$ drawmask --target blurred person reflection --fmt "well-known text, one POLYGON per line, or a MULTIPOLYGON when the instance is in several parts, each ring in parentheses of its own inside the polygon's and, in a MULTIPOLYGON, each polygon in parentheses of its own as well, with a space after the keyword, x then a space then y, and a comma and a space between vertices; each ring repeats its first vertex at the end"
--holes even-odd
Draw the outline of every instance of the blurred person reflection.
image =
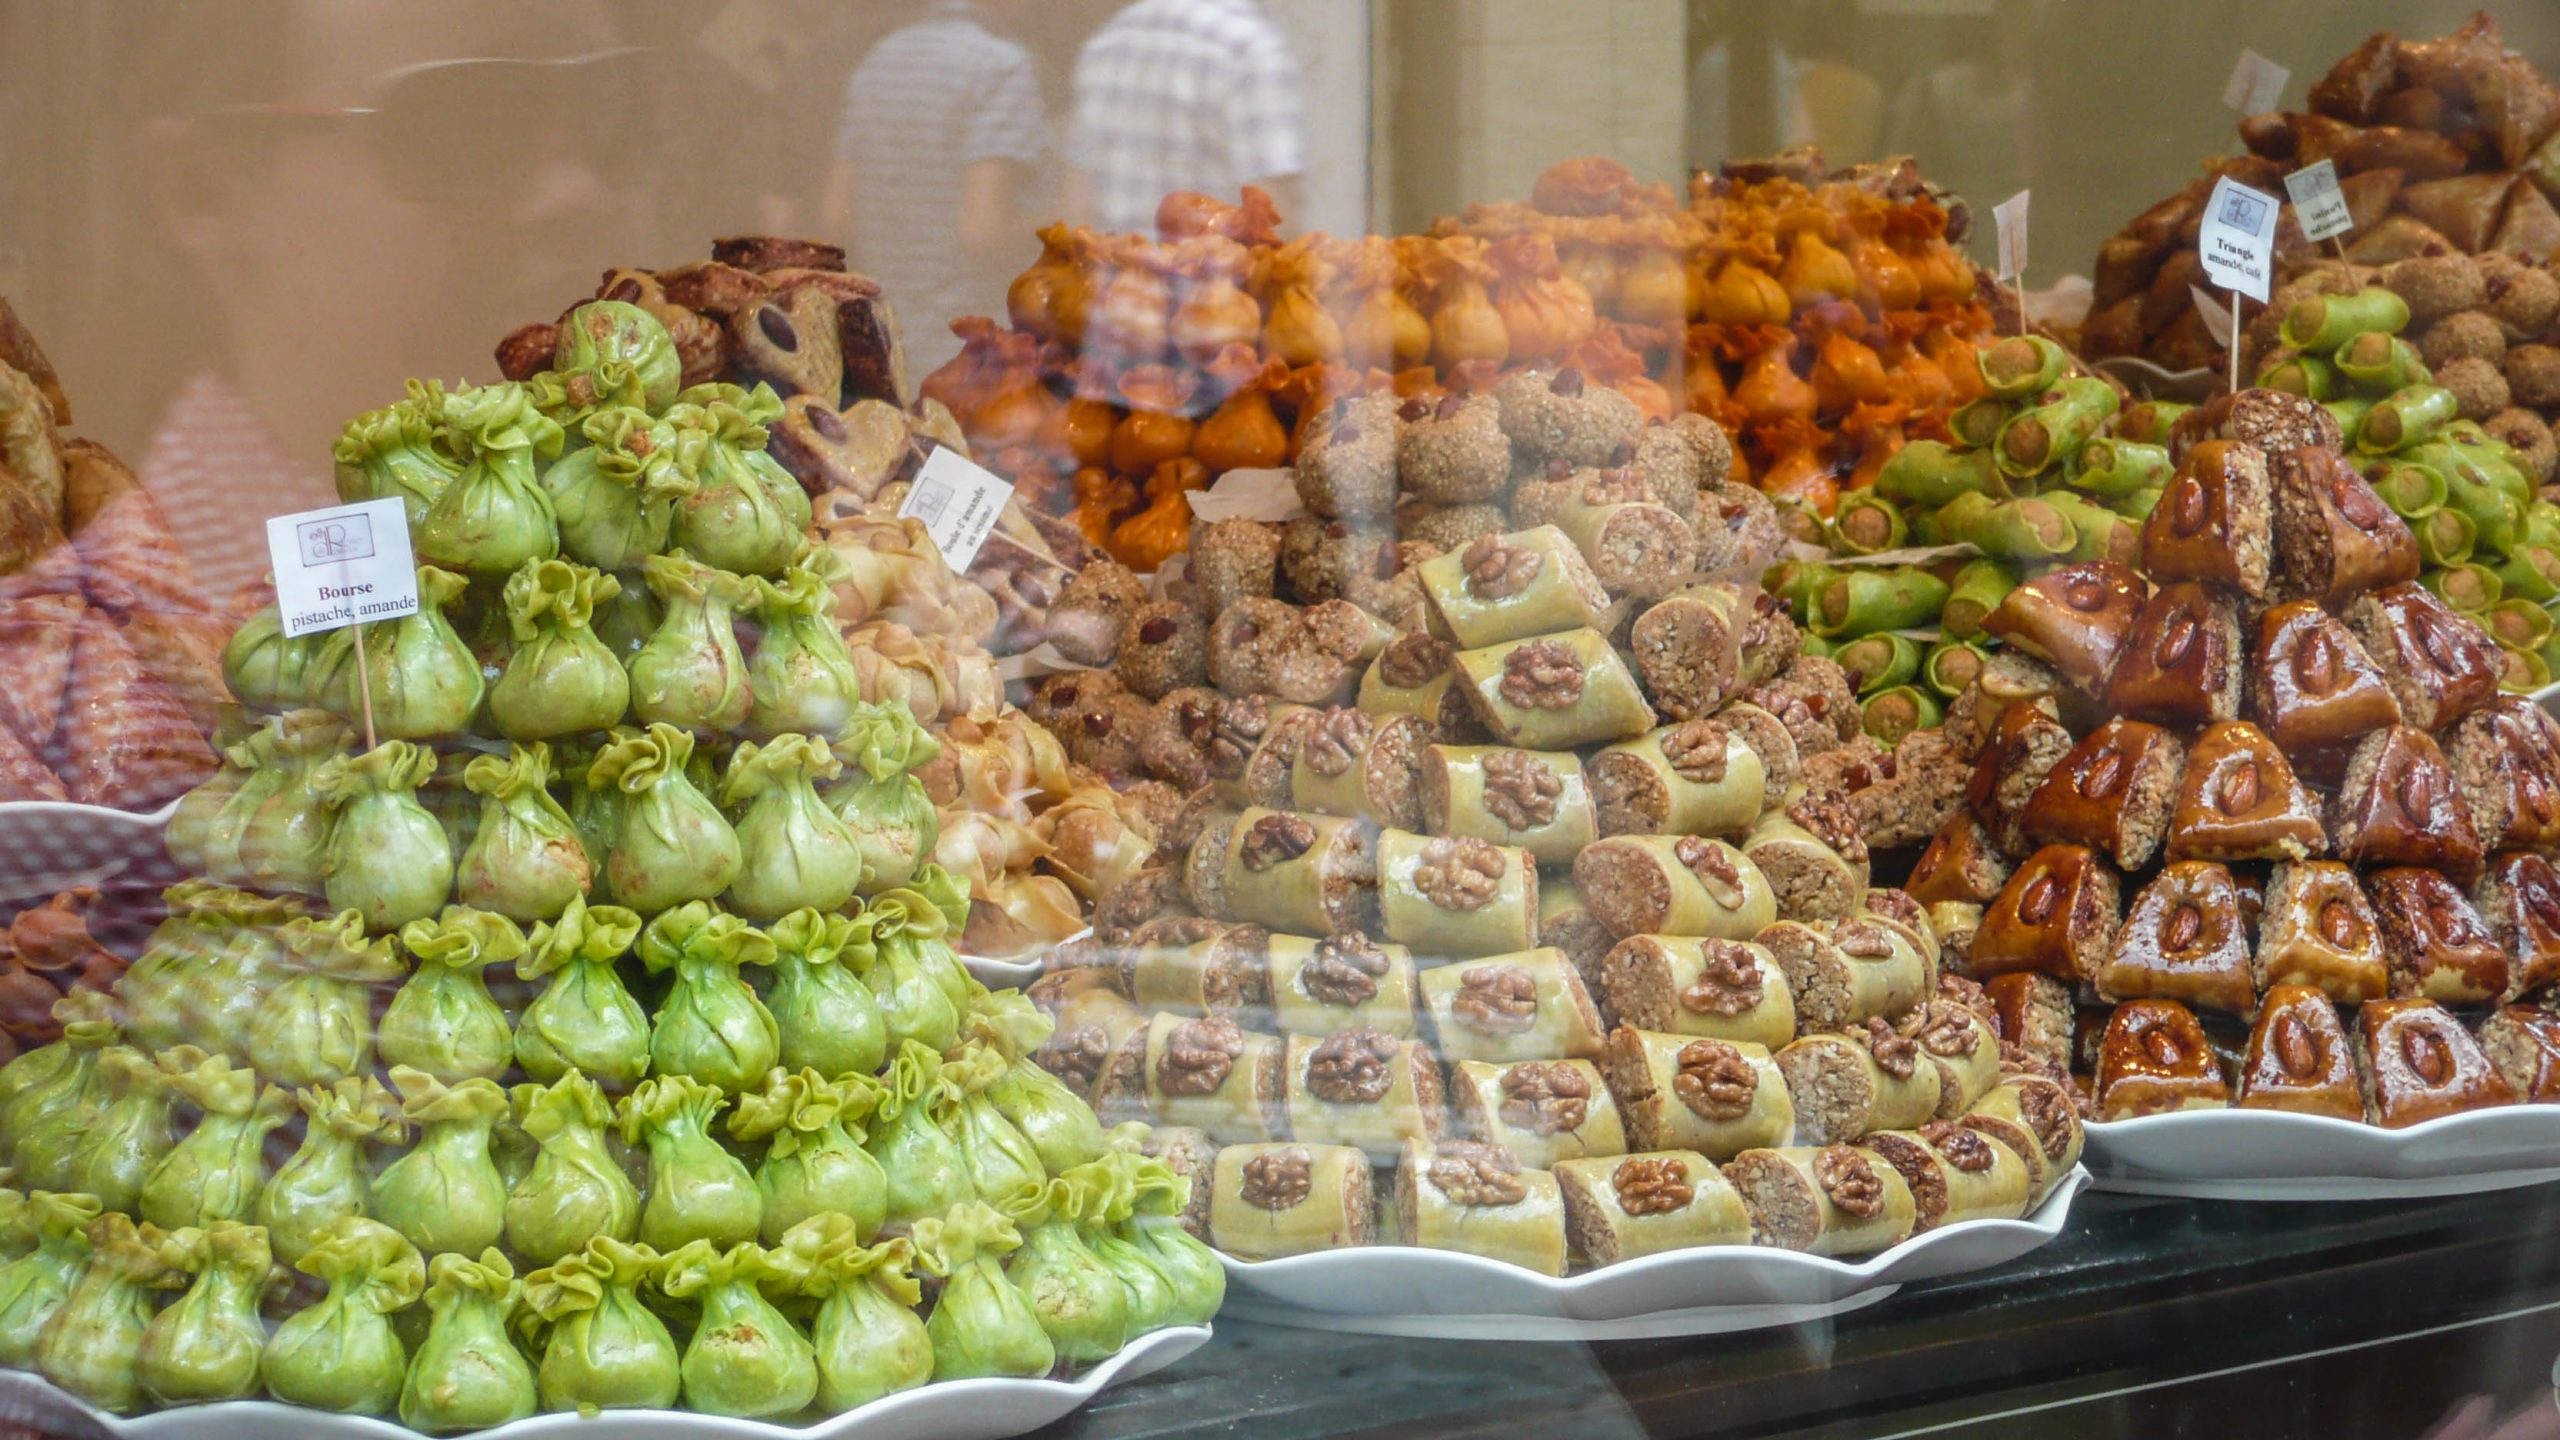
POLYGON ((138 465, 217 599, 264 573, 266 516, 335 502, 330 445, 348 419, 398 398, 407 375, 495 379, 489 346, 527 316, 552 316, 635 244, 632 172, 652 148, 645 54, 614 46, 615 30, 593 2, 525 6, 514 0, 246 0, 154 9, 135 141, 200 327, 173 326, 130 343, 167 347, 181 360, 138 465))
POLYGON ((1284 217, 1296 216, 1304 163, 1303 70, 1282 29, 1256 0, 1136 0, 1111 17, 1082 47, 1073 75, 1074 111, 1068 146, 1068 215, 1108 231, 1152 232, 1158 206, 1170 192, 1191 189, 1233 202, 1244 185, 1257 185, 1270 194, 1284 217))
POLYGON ((847 81, 821 213, 825 234, 846 244, 854 265, 882 283, 903 318, 913 373, 926 374, 959 352, 945 322, 962 315, 1001 316, 1009 277, 1025 261, 1031 177, 1049 142, 1033 58, 1009 33, 1027 0, 936 0, 918 20, 885 36, 868 53, 847 81))

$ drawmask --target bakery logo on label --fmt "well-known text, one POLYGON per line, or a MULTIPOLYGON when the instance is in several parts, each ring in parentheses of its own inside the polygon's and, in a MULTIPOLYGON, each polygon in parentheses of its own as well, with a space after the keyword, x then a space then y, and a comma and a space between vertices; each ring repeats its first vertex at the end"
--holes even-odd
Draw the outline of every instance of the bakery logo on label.
POLYGON ((370 516, 357 515, 348 518, 303 522, 295 527, 303 565, 308 567, 370 558, 375 553, 370 516))
POLYGON ((288 637, 415 614, 421 607, 404 501, 391 498, 272 518, 268 523, 270 559, 275 579, 279 620, 288 637))

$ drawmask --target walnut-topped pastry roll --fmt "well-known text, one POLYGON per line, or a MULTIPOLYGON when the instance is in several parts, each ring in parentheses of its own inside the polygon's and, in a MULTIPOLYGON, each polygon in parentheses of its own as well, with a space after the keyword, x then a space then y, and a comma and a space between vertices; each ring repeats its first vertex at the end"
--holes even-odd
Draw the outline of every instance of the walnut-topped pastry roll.
POLYGON ((1199 741, 1204 765, 1221 797, 1232 805, 1284 807, 1290 803, 1294 764, 1299 749, 1320 721, 1322 710, 1255 695, 1227 696, 1217 706, 1208 729, 1199 741))
POLYGON ((1776 1064, 1795 1103, 1795 1137, 1810 1144, 1850 1141, 1877 1129, 1909 1128, 1936 1117, 1942 1093, 1942 1072, 1924 1059, 1915 1040, 1879 1017, 1844 1033, 1804 1035, 1777 1053, 1776 1064))
POLYGON ((1245 1261, 1268 1260, 1371 1244, 1376 1216, 1370 1166, 1364 1153, 1355 1147, 1276 1142, 1226 1146, 1218 1151, 1213 1171, 1210 1225, 1212 1244, 1230 1256, 1245 1261))
POLYGON ((1646 686, 1668 720, 1708 717, 1739 692, 1775 677, 1794 656, 1801 641, 1781 602, 1755 588, 1726 583, 1713 583, 1687 588, 1647 606, 1634 618, 1629 643, 1646 686))
POLYGON ((1916 1234, 1970 1219, 2015 1219, 2027 1211, 2033 1191, 2032 1177, 2024 1159, 1999 1140, 1943 1119, 1910 1131, 1884 1131, 1864 1137, 1856 1145, 1899 1173, 1914 1198, 1916 1234))
POLYGON ((1874 1017, 1900 1016, 1928 995, 1936 982, 1921 942, 1905 927, 1880 915, 1859 914, 1825 925, 1783 920, 1763 929, 1755 943, 1769 953, 1785 976, 1801 1029, 1825 1030, 1854 1028, 1874 1017))
POLYGON ((2364 1103, 2348 1036, 2329 997, 2313 987, 2290 985, 2268 991, 2239 1072, 2238 1108, 2271 1109, 2357 1121, 2364 1119, 2364 1103))
POLYGON ((1578 972, 1560 950, 1541 948, 1521 953, 1460 961, 1427 970, 1420 976, 1425 1004, 1431 1017, 1441 1057, 1447 1061, 1478 1060, 1498 1063, 1560 1057, 1598 1058, 1606 1042, 1600 1019, 1578 972))
POLYGON ((2039 1075, 2010 1075, 1984 1097, 1958 1122, 2001 1141, 2028 1163, 2033 1184, 2031 1204, 2039 1201, 2079 1163, 2085 1140, 2080 1114, 2067 1084, 2039 1075))
POLYGON ((1141 925, 1122 956, 1127 993, 1143 1011, 1183 1014, 1227 1014, 1254 1023, 1270 1003, 1268 957, 1271 936, 1257 924, 1230 924, 1200 916, 1172 916, 1141 925))
POLYGON ((1749 1245, 1753 1239, 1750 1214, 1737 1191, 1712 1162, 1693 1151, 1669 1150, 1644 1154, 1559 1161, 1553 1168, 1566 1208, 1568 1229, 1574 1253, 1595 1267, 1656 1253, 1714 1245, 1749 1245))
POLYGON ((1553 525, 1544 525, 1510 534, 1478 537, 1464 546, 1424 561, 1418 571, 1436 623, 1463 648, 1477 648, 1547 633, 1597 625, 1611 598, 1573 541, 1553 525))
POLYGON ((2389 968, 2378 923, 2351 868, 2337 861, 2302 861, 2275 866, 2265 886, 2255 966, 2261 990, 2297 984, 2317 988, 2338 1004, 2359 1004, 2388 994, 2389 968))
POLYGON ((1751 1212, 1757 1243, 1819 1255, 1861 1255, 1883 1250, 1911 1236, 1916 1224, 1916 1209, 1909 1188, 1897 1171, 1848 1144, 1748 1150, 1723 1168, 1751 1212))
POLYGON ((1479 722, 1452 665, 1456 647, 1439 637, 1415 630, 1390 641, 1364 673, 1356 696, 1359 710, 1381 718, 1410 714, 1425 721, 1433 741, 1456 743, 1476 732, 1479 722))
POLYGON ((2228 1107, 2229 1088, 2203 1029, 2187 1006, 2171 1000, 2143 999, 2120 1004, 2109 1019, 2101 1044, 2096 1076, 2095 1105, 2100 1121, 2113 1121, 2180 1110, 2228 1107))
POLYGON ((1204 1131, 1188 1127, 1153 1126, 1141 1146, 1143 1154, 1163 1161, 1174 1174, 1189 1184, 1190 1195, 1179 1215, 1179 1224, 1196 1238, 1208 1242, 1211 1205, 1215 1188, 1214 1169, 1218 1147, 1204 1131))
POLYGON ((1446 1105, 1440 1068, 1424 1043, 1367 1027, 1355 1027, 1323 1037, 1292 1035, 1286 1042, 1288 1134, 1301 1141, 1359 1146, 1375 1157, 1391 1156, 1404 1139, 1434 1139, 1446 1129, 1446 1105))
POLYGON ((1797 1121, 1793 1098, 1770 1051, 1754 1044, 1661 1034, 1620 1026, 1610 1034, 1602 1070, 1617 1103, 1630 1148, 1640 1151, 1685 1147, 1722 1160, 1751 1147, 1777 1143, 1795 1132, 1797 1121))
POLYGON ((1940 1097, 1934 1115, 1943 1121, 1963 1114, 2001 1079, 2001 1040, 1996 1026, 1963 1001, 1943 996, 1927 1001, 1903 1027, 1915 1042, 1921 1059, 1940 1073, 1940 1097))
POLYGON ((1586 980, 1587 987, 1596 988, 1601 962, 1616 938, 1583 900, 1569 876, 1542 875, 1538 895, 1538 945, 1562 950, 1586 980))
POLYGON ((1778 917, 1795 920, 1836 920, 1850 915, 1871 880, 1869 848, 1848 805, 1832 792, 1801 792, 1760 816, 1741 843, 1742 852, 1767 880, 1778 917))
POLYGON ((1060 1079, 1110 1121, 1145 1117, 1148 1113, 1145 1068, 1150 1019, 1115 989, 1089 988, 1065 997, 1055 1011, 1055 1028, 1034 1056, 1035 1063, 1060 1079))
POLYGON ((1146 1036, 1144 1075, 1149 1108, 1162 1123, 1199 1128, 1223 1145, 1274 1140, 1286 1134, 1286 1053, 1279 1037, 1243 1030, 1227 1017, 1183 1017, 1160 1013, 1150 1020, 1146 1036))
POLYGON ((1678 722, 1605 748, 1591 757, 1587 769, 1599 833, 1729 836, 1743 834, 1762 811, 1768 791, 1766 772, 1759 756, 1738 728, 1713 717, 1678 722))
POLYGON ((1533 750, 1558 750, 1619 740, 1652 728, 1656 719, 1630 671, 1602 633, 1587 627, 1460 651, 1454 661, 1488 730, 1504 745, 1533 750))
POLYGON ((2468 1110, 2516 1103, 2515 1093, 2453 1014, 2431 999, 2407 998, 2373 1002, 2361 1008, 2357 1017, 2355 1057, 2363 1082, 2370 1122, 2394 1130, 2468 1110))
POLYGON ((1622 1154, 1629 1147, 1615 1100, 1595 1063, 1586 1059, 1515 1062, 1505 1066, 1471 1060, 1453 1065, 1450 1098, 1452 1129, 1505 1146, 1531 1168, 1549 1168, 1563 1160, 1622 1154))
POLYGON ((1377 717, 1353 707, 1327 707, 1299 747, 1291 771, 1292 799, 1297 810, 1363 819, 1384 827, 1412 829, 1422 814, 1421 769, 1431 726, 1412 715, 1377 717))
POLYGON ((1593 801, 1581 759, 1571 752, 1542 752, 1495 747, 1430 746, 1420 756, 1420 828, 1433 835, 1467 837, 1526 850, 1540 865, 1566 865, 1597 836, 1593 801))
POLYGON ((1609 1011, 1622 1024, 1657 1032, 1753 1042, 1774 1049, 1794 1038, 1797 1014, 1786 973, 1766 946, 1714 938, 1637 935, 1617 943, 1599 964, 1601 991, 1609 1011))
POLYGON ((1567 1265, 1564 1207, 1555 1178, 1546 1171, 1527 1168, 1508 1149, 1482 1140, 1447 1140, 1435 1144, 1407 1141, 1396 1176, 1399 1239, 1404 1244, 1462 1252, 1504 1261, 1547 1275, 1562 1276, 1567 1265))
POLYGON ((1318 939, 1281 935, 1268 937, 1270 1007, 1275 1028, 1284 1034, 1325 1036, 1346 1029, 1366 1026, 1397 1037, 1417 1034, 1418 988, 1415 962, 1410 950, 1357 933, 1342 933, 1318 939))
POLYGON ((1426 836, 1387 830, 1377 840, 1378 901, 1384 933, 1431 963, 1462 956, 1509 953, 1531 948, 1536 942, 1537 866, 1529 851, 1470 837, 1426 836))
POLYGON ((2155 997, 2243 1016, 2255 1013, 2256 995, 2249 940, 2231 873, 2219 863, 2181 860, 2168 865, 2138 893, 2128 911, 2112 952, 2094 979, 2100 997, 2109 1001, 2155 997))
POLYGON ((1694 836, 1626 835, 1606 838, 1586 848, 1574 863, 1574 883, 1588 909, 1615 935, 1685 934, 1747 940, 1778 916, 1770 881, 1748 857, 1726 842, 1694 836))
MULTIPOLYGON (((1194 901, 1213 901, 1216 912, 1282 932, 1313 934, 1374 930, 1379 869, 1375 831, 1363 821, 1343 817, 1313 816, 1256 807, 1243 812, 1222 837, 1211 895, 1194 890, 1194 901)), ((1204 831, 1203 850, 1213 836, 1204 831)))

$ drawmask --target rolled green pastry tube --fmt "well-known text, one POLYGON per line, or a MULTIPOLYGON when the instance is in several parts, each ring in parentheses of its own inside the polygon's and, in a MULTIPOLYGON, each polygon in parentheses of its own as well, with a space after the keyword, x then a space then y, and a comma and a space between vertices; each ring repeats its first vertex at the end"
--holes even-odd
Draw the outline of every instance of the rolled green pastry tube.
POLYGON ((1581 628, 1459 652, 1454 662, 1469 687, 1480 717, 1499 742, 1521 749, 1556 750, 1617 740, 1651 728, 1656 718, 1628 666, 1599 631, 1581 628))
MULTIPOLYGON (((2358 335, 2334 353, 2335 372, 2365 396, 2382 398, 2409 386, 2430 383, 2430 374, 2416 347, 2401 337, 2376 331, 2358 335)), ((2330 395, 2315 395, 2315 399, 2330 399, 2330 395)))
POLYGON ((1774 1050, 1787 1044, 1797 1032, 1798 1018, 1787 976, 1767 948, 1744 941, 1636 934, 1614 945, 1600 963, 1601 990, 1620 1023, 1659 1033, 1749 1042, 1774 1050))
POLYGON ((1948 635, 1964 641, 1981 633, 1983 621, 2018 583, 2015 570, 1998 560, 1979 558, 1967 562, 1956 574, 1941 610, 1941 626, 1948 635))
POLYGON ((1144 1074, 1148 1107, 1157 1123, 1202 1129, 1222 1145, 1274 1140, 1287 1135, 1285 1046, 1279 1037, 1242 1029, 1229 1020, 1158 1014, 1149 1020, 1144 1061, 1144 1074), (1236 1047, 1223 1063, 1202 1068, 1185 1062, 1228 1046, 1236 1047))
POLYGON ((1429 836, 1387 830, 1377 840, 1378 894, 1383 932, 1388 939, 1410 948, 1425 965, 1460 957, 1510 953, 1529 949, 1536 943, 1537 865, 1528 850, 1497 845, 1474 837, 1429 836))
POLYGON ((1573 540, 1554 525, 1544 525, 1496 537, 1499 548, 1488 556, 1467 545, 1425 561, 1419 569, 1421 583, 1439 625, 1462 647, 1483 647, 1534 635, 1597 625, 1611 598, 1573 540), (1471 572, 1468 556, 1473 552, 1482 573, 1471 572))
POLYGON ((2409 324, 2410 314, 2405 300, 2390 290, 2375 286, 2348 295, 2314 294, 2295 301, 2280 323, 2279 338, 2284 345, 2303 351, 2330 353, 2369 332, 2395 336, 2409 324))
POLYGON ((2478 618, 2500 644, 2516 649, 2536 651, 2552 637, 2555 625, 2551 612, 2532 602, 2519 598, 2501 600, 2478 618))
MULTIPOLYGON (((1994 477, 2000 473, 1996 458, 1989 456, 1990 448, 2009 419, 2025 407, 2020 404, 1985 395, 1958 407, 1949 416, 1948 427, 1957 447, 1965 451, 1979 451, 1992 460, 1994 477)), ((1992 488, 1996 491, 2005 487, 2005 481, 1996 479, 1992 488)))
POLYGON ((2092 377, 2069 377, 2058 382, 2037 404, 2010 417, 2000 428, 1993 447, 1995 462, 2003 473, 2014 478, 2030 477, 2070 458, 2089 439, 2095 436, 2119 407, 2118 395, 2106 381, 2092 377))
POLYGON ((2349 395, 2334 397, 2321 402, 2322 406, 2339 425, 2342 446, 2352 449, 2362 429, 2363 423, 2376 401, 2374 397, 2349 395))
POLYGON ((2258 387, 2297 395, 2316 401, 2328 401, 2344 388, 2338 367, 2324 356, 2308 353, 2297 353, 2277 358, 2261 369, 2256 382, 2258 387))
POLYGON ((1597 1059, 1605 1052, 1606 1033, 1580 973, 1560 949, 1541 947, 1520 953, 1458 961, 1421 972, 1422 993, 1442 1058, 1451 1062, 1475 1060, 1501 1064, 1558 1057, 1597 1059))
MULTIPOLYGON (((2504 594, 2538 603, 2546 603, 2560 597, 2560 550, 2537 544, 2524 544, 2508 555, 2495 567, 2496 576, 2503 584, 2504 594)), ((2489 603, 2494 604, 2499 597, 2494 595, 2489 603)))
POLYGON ((2524 542, 2560 547, 2560 506, 2537 498, 2527 504, 2522 538, 2524 542))
POLYGON ((1447 1108, 1440 1066, 1422 1041, 1356 1029, 1325 1036, 1293 1035, 1286 1040, 1286 1110, 1290 1137, 1302 1142, 1357 1146, 1375 1160, 1391 1159, 1406 1140, 1433 1141, 1447 1129, 1447 1108))
POLYGON ((1573 879, 1587 906, 1614 935, 1653 934, 1710 936, 1725 939, 1749 939, 1777 918, 1776 900, 1767 879, 1746 855, 1722 841, 1691 835, 1616 835, 1594 842, 1575 862, 1573 879))
POLYGON ((2148 400, 2134 404, 2120 413, 2112 427, 2114 435, 2119 439, 2142 444, 2165 447, 2177 419, 2193 407, 2187 403, 2158 400, 2148 400))
POLYGON ((1539 865, 1565 865, 1597 836, 1594 805, 1580 757, 1569 751, 1530 751, 1488 746, 1431 746, 1423 751, 1419 761, 1421 826, 1430 834, 1473 838, 1526 850, 1539 865))
POLYGON ((2148 517, 2158 503, 2164 492, 2163 488, 2147 488, 2110 500, 2108 508, 2113 512, 2138 522, 2148 517))
POLYGON ((2139 526, 2082 495, 2059 489, 2039 498, 2060 513, 2072 524, 2076 541, 2063 558, 2075 561, 2111 559, 2130 565, 2139 562, 2139 526))
POLYGON ((1616 1103, 1595 1063, 1585 1058, 1497 1065, 1478 1061, 1459 1062, 1451 1067, 1450 1114, 1452 1132, 1471 1135, 1506 1147, 1529 1168, 1549 1168, 1561 1161, 1625 1154, 1628 1145, 1616 1103))
POLYGON ((2491 483, 2458 474, 2448 475, 2444 512, 2458 512, 2473 523, 2476 549, 2505 554, 2521 543, 2525 508, 2510 494, 2491 483))
POLYGON ((1356 1147, 1286 1143, 1228 1145, 1219 1150, 1211 1171, 1210 1238, 1217 1249, 1247 1262, 1318 1253, 1377 1243, 1371 1167, 1365 1154, 1356 1147))
POLYGON ((1856 690, 1863 696, 1910 682, 1917 677, 1923 653, 1918 642, 1905 635, 1881 631, 1854 639, 1836 649, 1831 658, 1853 677, 1856 690))
POLYGON ((1842 496, 1831 522, 1833 548, 1848 554, 1869 555, 1902 548, 1909 540, 1909 526, 1898 504, 1872 487, 1842 496))
POLYGON ((1403 1244, 1465 1253, 1502 1261, 1549 1276, 1563 1276, 1568 1264, 1563 1205, 1555 1178, 1546 1171, 1527 1168, 1501 1147, 1478 1141, 1454 1140, 1435 1145, 1407 1142, 1396 1178, 1399 1239, 1403 1244))
POLYGON ((2394 462, 2378 466, 2366 477, 2378 496, 2405 520, 2414 523, 2441 510, 2448 492, 2445 476, 2432 467, 2418 463, 2394 462))
POLYGON ((2078 490, 2104 498, 2120 497, 2140 489, 2164 487, 2175 473, 2166 446, 2103 436, 2092 438, 2081 450, 2069 484, 2078 490))
POLYGON ((2047 560, 2069 553, 2077 542, 2077 532, 2067 517, 2044 499, 2030 497, 1998 502, 1979 495, 1960 497, 1939 510, 1935 522, 1943 543, 1971 543, 1991 556, 2026 561, 2047 560))
POLYGON ((2060 344, 2043 335, 2024 335, 2005 338, 1977 352, 1976 363, 1986 394, 2002 400, 2018 400, 2036 396, 2055 386, 2069 367, 2070 355, 2060 344))
POLYGON ((1770 1051, 1760 1044, 1645 1031, 1623 1024, 1610 1033, 1604 1069, 1619 1103, 1630 1146, 1636 1150, 1688 1149, 1722 1161, 1751 1148, 1779 1143, 1791 1136, 1798 1122, 1792 1094, 1770 1051))
POLYGON ((1943 639, 1932 646, 1924 657, 1922 668, 1922 682, 1943 701, 1955 699, 1981 672, 1988 653, 1980 646, 1966 640, 1943 639))
POLYGON ((1929 572, 1914 565, 1887 569, 1861 568, 1844 571, 1818 594, 1812 609, 1808 628, 1827 639, 1849 639, 1879 631, 1921 627, 1936 620, 1947 598, 1950 587, 1929 572))
POLYGON ((2441 509, 2410 521, 2410 528, 2417 541, 2422 560, 2430 566, 2442 567, 2462 564, 2470 559, 2476 546, 2477 528, 2466 514, 2456 510, 2441 509))
POLYGON ((1764 577, 1764 585, 1768 593, 1786 602, 1791 612, 1799 618, 1809 614, 1815 598, 1823 588, 1844 573, 1842 568, 1825 563, 1808 561, 1785 561, 1771 567, 1764 577))
POLYGON ((1374 829, 1365 822, 1347 817, 1313 816, 1256 807, 1244 811, 1226 834, 1217 887, 1224 914, 1277 931, 1318 935, 1365 928, 1373 911, 1378 870, 1374 829))
POLYGON ((1267 940, 1271 1014, 1275 1028, 1285 1034, 1328 1035, 1363 1026, 1399 1037, 1418 1034, 1418 989, 1416 964, 1410 950, 1355 933, 1319 939, 1288 935, 1270 935, 1267 940))
POLYGON ((1340 707, 1328 710, 1322 721, 1299 747, 1292 765, 1291 788, 1297 810, 1364 819, 1381 826, 1409 828, 1419 823, 1422 802, 1418 784, 1432 726, 1417 715, 1394 715, 1380 718, 1358 708, 1340 707))
POLYGON ((1958 450, 1936 440, 1915 440, 1903 446, 1880 469, 1873 489, 1879 496, 1916 509, 1934 509, 1960 494, 1993 492, 2001 488, 1996 467, 1987 451, 1979 448, 1958 450))
POLYGON ((1671 1150, 1631 1156, 1561 1161, 1553 1169, 1563 1196, 1573 1249, 1593 1266, 1605 1266, 1653 1254, 1716 1245, 1749 1245, 1753 1239, 1750 1215, 1739 1195, 1712 1162, 1693 1151, 1671 1150))
POLYGON ((2360 452, 2377 454, 2390 453, 2427 442, 2457 416, 2460 402, 2452 391, 2429 384, 2414 384, 2397 391, 2376 402, 2366 416, 2355 443, 2360 452))
POLYGON ((1586 768, 1598 833, 1709 836, 1742 834, 1759 814, 1766 794, 1766 772, 1759 756, 1733 727, 1713 719, 1680 722, 1602 749, 1592 756, 1586 768))
POLYGON ((2551 684, 2551 672, 2547 663, 2535 652, 2500 647, 2499 653, 2503 667, 2500 682, 2500 690, 2513 694, 2530 694, 2551 684))
POLYGON ((1862 706, 1862 730, 1890 749, 1911 732, 1938 726, 1943 718, 1943 708, 1936 695, 1921 686, 1904 684, 1874 694, 1866 698, 1862 706))

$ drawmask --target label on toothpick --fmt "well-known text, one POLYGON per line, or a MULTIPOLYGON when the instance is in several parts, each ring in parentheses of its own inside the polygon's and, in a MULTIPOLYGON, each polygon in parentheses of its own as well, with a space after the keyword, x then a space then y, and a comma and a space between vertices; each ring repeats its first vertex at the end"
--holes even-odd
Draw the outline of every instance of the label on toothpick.
POLYGON ((1997 249, 1997 279, 2013 282, 2021 278, 2028 263, 2028 222, 2030 191, 2022 190, 1993 210, 1997 249))
POLYGON ((2252 50, 2244 48, 2226 85, 2222 103, 2244 115, 2267 113, 2276 109, 2289 78, 2289 69, 2272 61, 2252 50))
POLYGON ((416 570, 404 502, 396 497, 270 518, 267 529, 281 628, 288 637, 408 616, 421 609, 416 570))
POLYGON ((2325 158, 2318 163, 2288 174, 2285 178, 2286 193, 2293 204, 2297 221, 2307 239, 2316 242, 2344 233, 2352 228, 2352 218, 2342 192, 2334 162, 2325 158))
POLYGON ((2269 295, 2279 203, 2275 197, 2224 177, 2218 180, 2208 200, 2198 238, 2199 257, 2211 281, 2224 289, 2236 291, 2264 303, 2269 295))
POLYGON ((921 520, 954 573, 966 571, 1012 496, 1012 485, 953 449, 937 447, 917 474, 897 515, 921 520))

